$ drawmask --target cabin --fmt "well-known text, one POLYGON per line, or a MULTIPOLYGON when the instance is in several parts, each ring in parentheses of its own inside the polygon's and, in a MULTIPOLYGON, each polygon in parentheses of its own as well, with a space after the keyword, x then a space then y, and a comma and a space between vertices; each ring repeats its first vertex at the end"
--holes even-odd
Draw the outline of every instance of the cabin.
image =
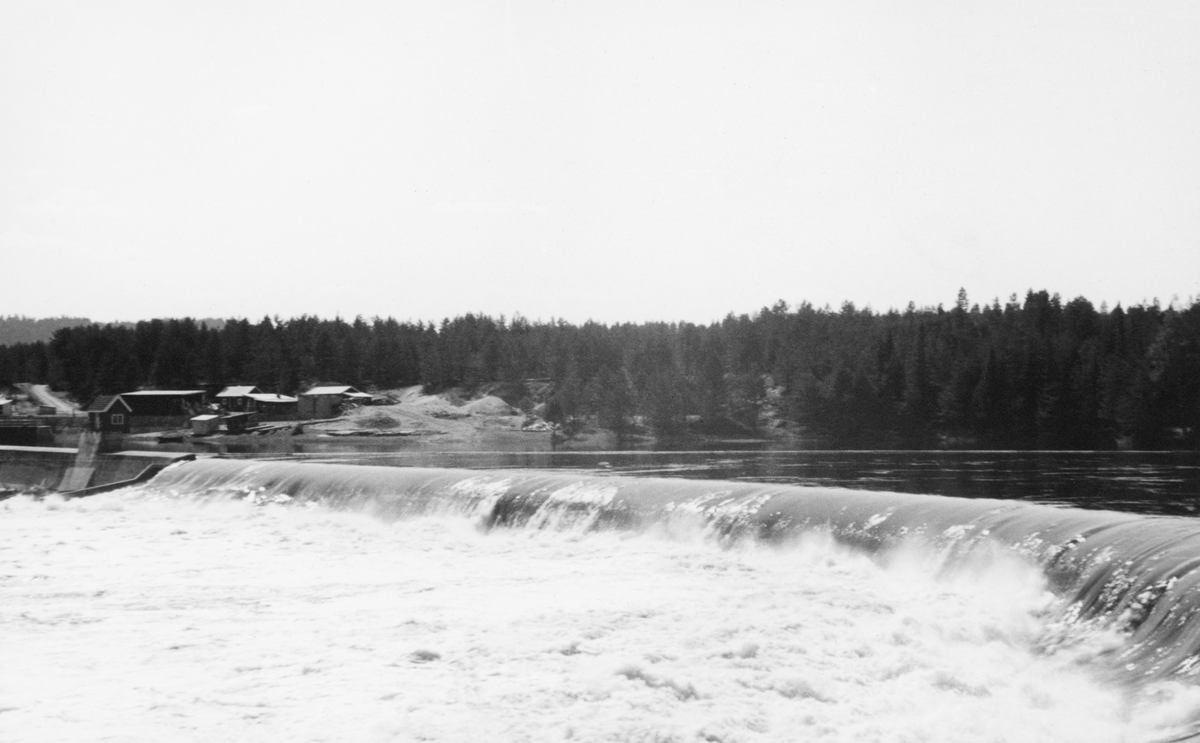
POLYGON ((301 418, 314 419, 334 417, 341 414, 343 407, 349 404, 363 405, 371 402, 372 396, 362 392, 350 386, 318 386, 299 394, 298 411, 301 418))
POLYGON ((130 432, 130 418, 132 414, 132 408, 118 395, 103 395, 95 398, 83 411, 88 415, 90 431, 120 431, 126 433, 130 432))
POLYGON ((190 417, 202 413, 205 400, 205 392, 201 390, 141 390, 136 392, 122 393, 120 396, 129 407, 133 416, 144 417, 186 416, 190 417))
POLYGON ((253 408, 247 407, 253 403, 252 395, 262 393, 257 386, 227 386, 216 395, 216 401, 223 409, 231 411, 245 411, 253 408))

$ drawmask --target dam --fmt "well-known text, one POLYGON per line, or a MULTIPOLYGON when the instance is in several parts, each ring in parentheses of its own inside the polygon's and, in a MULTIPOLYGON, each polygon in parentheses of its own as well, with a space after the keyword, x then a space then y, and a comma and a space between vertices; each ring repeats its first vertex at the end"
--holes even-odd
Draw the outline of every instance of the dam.
POLYGON ((85 433, 79 447, 15 446, 0 446, 0 488, 12 493, 27 490, 91 493, 132 484, 149 478, 171 463, 195 459, 194 455, 187 453, 132 451, 100 453, 98 438, 89 439, 85 433))
POLYGON ((78 499, 12 497, 0 503, 0 521, 8 526, 5 631, 16 643, 11 665, 41 679, 14 694, 9 720, 41 719, 49 737, 69 737, 85 717, 96 730, 120 733, 134 720, 147 735, 163 734, 180 720, 202 731, 245 726, 298 740, 329 738, 464 740, 480 733, 498 739, 676 740, 1189 741, 1199 718, 1197 600, 1200 529, 1191 517, 1074 508, 1028 502, 720 479, 708 480, 526 468, 395 467, 340 462, 209 458, 172 464, 146 482, 78 499), (54 690, 81 674, 106 690, 96 701, 54 690))

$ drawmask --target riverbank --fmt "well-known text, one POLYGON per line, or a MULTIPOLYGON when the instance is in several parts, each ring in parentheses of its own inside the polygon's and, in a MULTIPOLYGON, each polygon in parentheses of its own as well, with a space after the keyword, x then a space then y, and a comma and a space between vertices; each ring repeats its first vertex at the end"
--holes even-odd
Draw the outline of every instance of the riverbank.
MULTIPOLYGON (((453 393, 425 394, 420 386, 378 392, 378 396, 396 401, 392 404, 349 407, 339 417, 319 420, 266 421, 244 433, 195 434, 190 428, 180 427, 108 435, 108 449, 241 455, 289 455, 295 453, 331 452, 446 451, 551 451, 551 427, 537 415, 525 414, 498 397, 487 394, 467 400, 453 393)), ((54 440, 60 446, 74 446, 80 434, 74 431, 54 440)))

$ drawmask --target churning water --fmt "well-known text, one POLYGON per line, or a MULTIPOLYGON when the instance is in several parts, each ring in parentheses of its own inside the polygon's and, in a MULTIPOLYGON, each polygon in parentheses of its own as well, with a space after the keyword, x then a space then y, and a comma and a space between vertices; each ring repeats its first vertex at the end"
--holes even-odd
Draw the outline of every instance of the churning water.
POLYGON ((0 645, 0 740, 242 740, 1184 741, 1200 715, 1200 525, 1191 518, 1068 508, 1033 503, 791 485, 752 478, 698 481, 569 471, 424 469, 322 463, 210 460, 177 465, 144 487, 70 501, 19 497, 0 502, 0 645))

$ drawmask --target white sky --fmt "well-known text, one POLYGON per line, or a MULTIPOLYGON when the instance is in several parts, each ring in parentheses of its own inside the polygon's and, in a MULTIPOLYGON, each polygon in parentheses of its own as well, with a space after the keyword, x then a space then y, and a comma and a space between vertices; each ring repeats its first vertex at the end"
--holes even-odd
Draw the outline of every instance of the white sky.
POLYGON ((171 316, 356 315, 434 320, 471 311, 577 321, 710 320, 784 301, 898 307, 952 302, 960 285, 978 302, 1038 288, 1110 303, 1200 296, 1200 2, 913 2, 289 3, 7 2, 0 4, 0 254, 4 267, 0 314, 83 315, 102 320, 171 316))

